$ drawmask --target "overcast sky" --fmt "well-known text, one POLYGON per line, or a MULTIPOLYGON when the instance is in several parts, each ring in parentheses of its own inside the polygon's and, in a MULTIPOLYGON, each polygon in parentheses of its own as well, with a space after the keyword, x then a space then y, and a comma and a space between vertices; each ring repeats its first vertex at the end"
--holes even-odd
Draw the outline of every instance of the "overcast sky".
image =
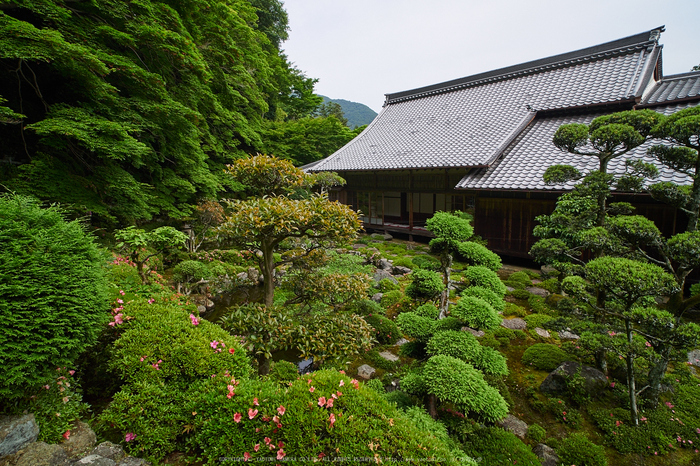
POLYGON ((664 25, 667 31, 661 35, 664 75, 686 72, 700 63, 700 0, 361 0, 283 0, 289 16, 290 39, 282 45, 290 60, 308 76, 319 79, 315 92, 336 99, 343 99, 363 103, 379 113, 384 102, 384 94, 408 90, 600 44, 639 33, 664 25))

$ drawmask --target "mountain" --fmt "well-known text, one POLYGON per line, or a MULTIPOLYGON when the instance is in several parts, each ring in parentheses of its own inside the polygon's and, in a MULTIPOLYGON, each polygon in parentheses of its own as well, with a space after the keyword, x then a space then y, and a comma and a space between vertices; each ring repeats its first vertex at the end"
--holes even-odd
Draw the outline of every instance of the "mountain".
POLYGON ((353 129, 359 126, 369 124, 377 115, 377 113, 367 106, 363 104, 341 99, 331 99, 325 96, 321 96, 323 99, 323 103, 330 101, 339 104, 341 107, 345 117, 348 121, 349 127, 353 129))

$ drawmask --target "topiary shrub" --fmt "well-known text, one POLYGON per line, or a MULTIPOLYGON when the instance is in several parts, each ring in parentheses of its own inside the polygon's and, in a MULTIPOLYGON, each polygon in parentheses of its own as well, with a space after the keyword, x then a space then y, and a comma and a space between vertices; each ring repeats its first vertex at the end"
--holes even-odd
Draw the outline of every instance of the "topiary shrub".
POLYGON ((513 303, 505 302, 503 313, 503 316, 512 316, 523 317, 528 314, 526 309, 513 303))
POLYGON ((417 315, 432 319, 438 319, 440 311, 434 304, 430 303, 426 303, 416 308, 414 311, 417 315))
POLYGON ((414 399, 408 394, 399 390, 395 390, 390 392, 386 392, 381 394, 385 400, 401 409, 404 409, 411 406, 415 405, 414 399))
POLYGON ((392 279, 388 278, 384 278, 377 283, 377 287, 381 292, 385 293, 391 291, 400 290, 400 285, 392 279))
POLYGON ((395 322, 388 318, 381 315, 370 315, 363 318, 375 331, 375 337, 380 344, 394 344, 401 336, 401 332, 395 322))
POLYGON ((478 368, 488 375, 494 375, 505 376, 509 374, 509 371, 506 358, 497 350, 491 347, 483 346, 475 365, 478 368))
POLYGON ((276 458, 280 463, 287 458, 294 464, 312 464, 314 459, 332 462, 349 457, 373 457, 377 451, 373 445, 382 445, 379 453, 382 458, 414 458, 417 463, 435 457, 444 458, 446 463, 457 462, 446 442, 427 431, 421 429, 409 418, 377 392, 335 371, 323 370, 302 377, 285 390, 278 390, 262 382, 243 380, 234 388, 235 396, 228 398, 230 379, 220 378, 211 379, 201 392, 198 414, 192 418, 194 442, 212 464, 222 458, 247 458, 254 463, 276 458))
POLYGON ((416 256, 411 259, 412 264, 417 268, 426 270, 435 271, 439 271, 441 266, 439 260, 434 257, 427 255, 420 254, 416 256))
POLYGON ((432 319, 418 315, 412 312, 405 312, 396 317, 396 323, 404 335, 414 338, 418 340, 425 341, 433 334, 436 321, 432 319))
POLYGON ((364 383, 365 386, 381 394, 386 392, 385 388, 382 381, 379 379, 372 379, 365 382, 364 383))
MULTIPOLYGON (((492 466, 511 466, 515 464, 527 466, 541 466, 540 460, 531 450, 528 446, 512 433, 504 430, 498 427, 488 427, 477 430, 465 438, 464 444, 464 451, 469 455, 476 458, 481 458, 481 464, 492 466)), ((577 463, 566 463, 569 464, 579 464, 577 463)))
POLYGON ((501 258, 495 253, 491 251, 484 246, 475 242, 467 241, 458 244, 455 258, 459 261, 464 262, 471 266, 483 266, 495 272, 501 268, 502 264, 501 258))
POLYGON ((506 280, 506 284, 514 288, 518 289, 522 289, 533 285, 531 279, 526 272, 522 271, 518 271, 511 274, 506 280))
POLYGON ((427 343, 426 348, 429 355, 447 355, 473 364, 478 361, 482 348, 475 336, 468 332, 451 330, 436 332, 427 343))
POLYGON ((463 273, 463 277, 468 286, 477 286, 489 289, 501 297, 504 297, 506 293, 506 287, 495 272, 483 266, 470 266, 463 273))
POLYGON ((442 277, 439 273, 432 271, 419 269, 412 272, 411 276, 413 281, 406 288, 406 295, 416 300, 424 301, 436 299, 445 288, 442 277))
POLYGON ((475 297, 468 296, 462 298, 454 305, 450 309, 450 315, 458 319, 466 325, 472 328, 482 330, 489 330, 494 329, 500 326, 501 319, 493 308, 485 301, 475 297))
POLYGON ((288 361, 281 360, 272 362, 269 375, 269 378, 285 386, 299 377, 299 374, 297 365, 288 361))
POLYGON ((434 325, 434 334, 440 331, 451 330, 460 330, 463 325, 458 319, 454 317, 449 316, 442 319, 436 321, 434 325))
POLYGON ((379 314, 384 314, 385 310, 380 304, 372 300, 368 299, 364 299, 357 301, 353 302, 349 307, 348 311, 357 314, 361 316, 365 316, 379 314))
POLYGON ((545 314, 532 314, 524 317, 528 329, 533 329, 537 327, 543 328, 546 323, 554 319, 553 317, 545 314))
POLYGON ((8 400, 25 397, 28 393, 55 380, 56 367, 70 367, 79 354, 96 341, 100 331, 109 318, 107 289, 102 267, 106 258, 79 221, 67 221, 58 207, 41 208, 39 201, 29 197, 13 195, 0 196, 0 399, 8 400))
POLYGON ((556 345, 544 343, 537 343, 527 348, 523 354, 521 361, 524 365, 529 365, 541 370, 548 371, 553 371, 562 363, 573 358, 556 345))
POLYGON ((535 423, 528 426, 527 435, 529 439, 536 443, 540 443, 544 441, 546 437, 546 430, 540 425, 535 423))
POLYGON ((515 335, 514 330, 500 326, 499 327, 493 330, 493 333, 496 338, 506 338, 507 340, 511 340, 515 338, 515 335))
POLYGON ((517 299, 523 300, 527 300, 531 295, 532 297, 531 293, 524 289, 515 289, 511 291, 510 290, 509 295, 517 299))
POLYGON ((479 298, 490 304, 496 312, 503 312, 505 308, 506 302, 498 295, 493 291, 489 289, 477 286, 465 288, 460 294, 461 297, 465 297, 470 296, 479 298))
POLYGON ((394 290, 383 294, 380 303, 383 308, 387 309, 400 303, 406 298, 403 293, 399 290, 394 290))
POLYGON ((565 465, 574 464, 577 466, 607 466, 607 460, 605 454, 604 447, 596 445, 592 442, 582 433, 572 433, 560 443, 559 447, 556 451, 560 459, 560 463, 565 465))

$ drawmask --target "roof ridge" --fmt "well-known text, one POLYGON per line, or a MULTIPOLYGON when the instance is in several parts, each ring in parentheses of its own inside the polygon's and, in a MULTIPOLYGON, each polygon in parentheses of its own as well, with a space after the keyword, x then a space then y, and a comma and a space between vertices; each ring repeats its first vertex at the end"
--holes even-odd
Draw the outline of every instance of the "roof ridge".
POLYGON ((673 80, 682 79, 695 76, 700 77, 700 70, 696 70, 698 71, 693 71, 665 76, 659 81, 658 82, 659 84, 668 81, 673 80))
POLYGON ((571 52, 556 55, 465 77, 415 89, 396 93, 386 94, 385 106, 388 104, 423 97, 429 95, 448 92, 461 88, 477 86, 488 82, 501 81, 517 76, 532 74, 548 69, 552 69, 570 66, 575 63, 583 63, 597 60, 603 57, 617 56, 645 48, 651 45, 657 45, 660 33, 664 31, 664 25, 651 30, 631 36, 571 52))

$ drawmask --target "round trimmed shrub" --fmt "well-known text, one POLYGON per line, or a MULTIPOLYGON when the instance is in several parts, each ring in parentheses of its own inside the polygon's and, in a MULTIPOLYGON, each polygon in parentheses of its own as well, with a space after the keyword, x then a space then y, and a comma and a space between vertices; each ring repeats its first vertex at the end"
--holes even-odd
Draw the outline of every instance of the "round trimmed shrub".
POLYGON ((491 375, 496 375, 505 376, 509 374, 509 371, 506 358, 497 350, 491 347, 483 346, 475 365, 486 374, 491 375))
POLYGON ((501 268, 502 264, 501 258, 497 254, 480 244, 472 242, 463 242, 458 244, 457 248, 456 259, 471 266, 484 266, 495 272, 501 268))
POLYGON ((435 320, 426 317, 420 316, 412 312, 405 312, 398 315, 396 319, 396 323, 403 334, 415 339, 423 341, 427 340, 433 334, 434 330, 435 320))
POLYGON ((441 266, 440 261, 434 257, 427 255, 422 254, 416 256, 411 259, 412 264, 417 268, 426 270, 435 271, 439 271, 441 266))
POLYGON ((540 425, 535 423, 528 426, 527 435, 528 438, 537 443, 540 443, 544 441, 546 437, 546 430, 540 425))
POLYGON ((382 298, 380 303, 383 308, 387 309, 397 304, 402 302, 405 298, 404 294, 399 290, 394 290, 383 294, 382 298))
POLYGON ((506 281, 507 284, 513 287, 518 289, 522 289, 527 287, 532 286, 532 280, 526 272, 522 271, 518 271, 511 274, 506 281))
POLYGON ((372 315, 367 316, 363 318, 368 324, 374 328, 375 332, 374 336, 380 344, 394 344, 401 336, 401 332, 395 322, 388 318, 381 315, 372 315))
POLYGON ((384 314, 385 310, 380 304, 372 300, 368 299, 365 299, 353 302, 349 307, 349 311, 359 315, 364 316, 376 314, 384 314))
POLYGON ((384 278, 377 283, 377 287, 381 292, 385 293, 391 291, 400 290, 400 285, 392 279, 388 278, 384 278))
POLYGON ((296 380, 299 376, 298 368, 297 365, 288 361, 280 360, 280 361, 272 361, 269 375, 270 379, 278 382, 286 386, 290 382, 296 380))
POLYGON ((439 273, 432 271, 419 269, 412 272, 411 276, 413 281, 406 288, 406 295, 414 299, 427 301, 437 298, 445 288, 442 277, 439 273))
POLYGON ((434 334, 427 343, 426 347, 427 351, 430 355, 447 355, 474 364, 479 358, 482 348, 475 336, 468 332, 450 330, 448 331, 441 331, 434 334))
POLYGON ((463 326, 461 322, 455 317, 448 316, 444 318, 436 321, 434 325, 434 332, 449 330, 460 330, 463 326))
POLYGON ((479 298, 485 301, 491 305, 497 312, 503 312, 506 304, 503 298, 498 295, 493 291, 489 289, 483 287, 477 286, 472 286, 474 287, 469 287, 463 290, 460 295, 462 297, 471 296, 479 298))
POLYGON ((440 311, 434 304, 430 303, 426 303, 416 308, 414 312, 418 315, 432 319, 438 319, 440 311))
POLYGON ((523 354, 521 361, 524 365, 530 365, 538 369, 546 371, 552 371, 558 367, 561 363, 572 359, 570 355, 557 346, 552 344, 538 343, 527 348, 523 354))
MULTIPOLYGON (((527 466, 541 466, 540 460, 531 450, 528 446, 512 433, 504 430, 498 427, 487 427, 482 429, 477 430, 470 435, 466 437, 464 444, 464 451, 469 455, 476 458, 481 458, 481 464, 492 466, 511 466, 515 464, 527 466)), ((574 464, 578 465, 578 463, 563 463, 566 464, 574 464)))
POLYGON ((562 441, 557 451, 561 463, 566 465, 573 464, 580 466, 607 466, 607 461, 603 447, 595 444, 588 439, 583 433, 572 433, 562 441))
POLYGON ((507 290, 506 287, 495 272, 484 266, 471 266, 466 269, 462 275, 468 286, 479 286, 491 290, 502 298, 505 296, 507 290))
POLYGON ((554 319, 553 317, 545 314, 531 314, 524 317, 528 329, 533 329, 537 327, 544 328, 544 324, 554 319))
POLYGON ((50 383, 58 367, 70 367, 79 354, 96 341, 99 333, 109 318, 107 287, 102 268, 106 258, 79 221, 67 221, 58 207, 42 208, 38 200, 26 196, 7 195, 0 197, 0 399, 12 399, 24 397, 28 391, 50 383))
POLYGON ((465 323, 469 327, 480 330, 490 330, 500 327, 501 319, 492 306, 485 301, 476 297, 468 296, 460 299, 450 310, 450 315, 465 323))

